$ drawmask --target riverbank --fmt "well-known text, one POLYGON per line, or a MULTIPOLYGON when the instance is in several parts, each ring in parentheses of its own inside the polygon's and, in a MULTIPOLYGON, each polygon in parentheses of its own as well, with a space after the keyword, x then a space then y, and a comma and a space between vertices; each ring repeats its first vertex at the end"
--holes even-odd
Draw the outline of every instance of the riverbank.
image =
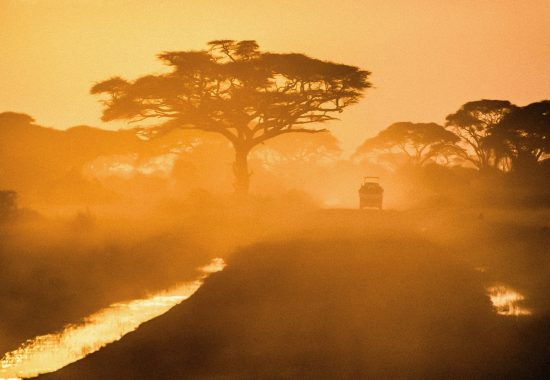
MULTIPOLYGON (((550 214, 549 210, 455 209, 380 210, 318 209, 304 202, 290 199, 286 203, 265 200, 244 206, 240 205, 226 206, 205 199, 199 206, 177 205, 151 209, 149 215, 138 218, 107 217, 98 211, 84 212, 68 218, 50 218, 39 223, 13 228, 2 242, 2 249, 3 290, 0 294, 6 307, 0 330, 6 338, 1 343, 13 350, 27 339, 59 331, 67 324, 76 322, 113 303, 139 298, 196 276, 195 268, 204 265, 216 255, 229 261, 240 248, 260 243, 285 245, 300 242, 318 246, 322 241, 354 244, 371 253, 373 244, 387 244, 399 246, 405 262, 416 268, 415 259, 423 254, 411 241, 436 247, 442 258, 470 272, 491 316, 495 315, 486 288, 503 283, 526 298, 520 302, 522 308, 532 311, 531 326, 513 334, 530 334, 545 326, 550 304, 546 289, 550 286, 549 237, 547 229, 550 214)), ((529 346, 529 338, 518 338, 518 345, 529 346)), ((306 266, 318 263, 313 256, 306 266)), ((342 257, 353 268, 352 258, 342 257)), ((347 277, 342 271, 338 276, 347 277)))
POLYGON ((225 270, 210 277, 194 295, 165 314, 145 323, 133 333, 93 354, 54 373, 37 377, 44 380, 73 379, 135 379, 179 377, 195 379, 214 378, 275 378, 306 379, 363 378, 380 379, 397 378, 422 379, 461 378, 466 379, 539 378, 547 368, 548 347, 537 345, 548 338, 548 318, 525 316, 501 316, 494 311, 479 274, 440 245, 416 237, 395 236, 391 239, 360 238, 301 240, 257 244, 238 250, 229 260, 225 270))

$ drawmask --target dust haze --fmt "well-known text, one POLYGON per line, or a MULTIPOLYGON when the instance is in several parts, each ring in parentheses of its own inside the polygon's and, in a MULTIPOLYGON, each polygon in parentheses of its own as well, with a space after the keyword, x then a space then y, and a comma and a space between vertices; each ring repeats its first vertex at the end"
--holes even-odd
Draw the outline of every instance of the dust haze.
POLYGON ((350 160, 342 157, 338 142, 329 132, 280 136, 253 149, 248 157, 251 171, 249 196, 234 195, 233 152, 231 143, 216 134, 178 129, 150 138, 140 128, 109 131, 82 125, 62 131, 36 124, 30 115, 7 112, 0 114, 0 187, 3 199, 0 230, 0 351, 5 354, 38 335, 55 333, 116 302, 138 299, 199 277, 198 269, 217 257, 225 259, 227 268, 209 278, 193 297, 117 342, 62 370, 39 377, 64 379, 131 378, 319 378, 405 378, 416 379, 458 377, 467 379, 538 378, 549 370, 550 286, 550 216, 549 167, 542 154, 536 165, 514 167, 514 157, 494 163, 494 171, 481 170, 474 165, 448 165, 442 152, 421 164, 408 161, 402 153, 397 164, 365 143, 350 160), (525 296, 520 306, 531 313, 523 316, 498 315, 486 290, 496 284, 504 284, 525 296), (359 188, 366 175, 379 177, 384 193, 383 209, 359 209, 359 188))

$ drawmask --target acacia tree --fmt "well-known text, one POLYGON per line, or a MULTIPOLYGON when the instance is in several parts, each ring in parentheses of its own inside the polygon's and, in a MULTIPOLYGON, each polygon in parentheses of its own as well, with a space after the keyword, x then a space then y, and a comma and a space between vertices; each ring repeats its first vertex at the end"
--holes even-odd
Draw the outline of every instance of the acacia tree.
POLYGON ((407 163, 418 166, 422 165, 428 161, 443 155, 448 161, 449 150, 455 150, 455 144, 460 139, 455 134, 447 130, 442 126, 435 123, 423 123, 399 122, 391 125, 376 136, 365 141, 354 153, 353 157, 359 157, 362 155, 375 154, 377 157, 390 162, 396 166, 400 165, 398 157, 405 157, 407 163))
POLYGON ((195 129, 223 134, 232 144, 236 153, 233 169, 236 178, 235 187, 238 194, 247 194, 249 185, 248 155, 253 147, 275 137, 288 133, 315 133, 323 130, 307 129, 306 124, 321 123, 337 119, 333 115, 356 103, 371 84, 367 79, 370 73, 357 67, 314 59, 302 54, 282 54, 262 52, 255 41, 216 40, 208 43, 209 50, 169 52, 159 54, 158 58, 174 69, 169 74, 149 75, 130 81, 115 77, 93 85, 91 94, 107 94, 102 121, 120 119, 134 122, 158 117, 160 121, 155 130, 159 132, 179 128, 195 129))
POLYGON ((470 162, 479 169, 499 168, 502 161, 505 157, 502 153, 502 150, 494 139, 490 142, 489 136, 492 129, 502 121, 503 117, 509 113, 514 107, 509 101, 483 99, 466 103, 455 113, 447 116, 445 127, 451 130, 460 137, 462 144, 465 145, 463 149, 457 149, 456 152, 460 157, 470 162))
POLYGON ((550 100, 546 100, 530 104, 524 107, 515 107, 507 114, 503 118, 500 123, 493 126, 489 129, 490 134, 487 140, 487 144, 493 147, 500 152, 500 154, 509 158, 511 162, 511 170, 517 171, 528 170, 534 168, 540 160, 550 153, 550 100))

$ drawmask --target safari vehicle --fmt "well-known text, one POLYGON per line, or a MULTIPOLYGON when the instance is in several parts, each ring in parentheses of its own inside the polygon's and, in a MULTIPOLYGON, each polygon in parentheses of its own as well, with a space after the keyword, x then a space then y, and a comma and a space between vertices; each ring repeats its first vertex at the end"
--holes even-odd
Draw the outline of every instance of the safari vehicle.
POLYGON ((366 207, 369 208, 375 208, 382 209, 383 194, 384 190, 379 183, 379 177, 364 177, 363 183, 359 191, 359 200, 360 198, 359 208, 362 209, 366 207))

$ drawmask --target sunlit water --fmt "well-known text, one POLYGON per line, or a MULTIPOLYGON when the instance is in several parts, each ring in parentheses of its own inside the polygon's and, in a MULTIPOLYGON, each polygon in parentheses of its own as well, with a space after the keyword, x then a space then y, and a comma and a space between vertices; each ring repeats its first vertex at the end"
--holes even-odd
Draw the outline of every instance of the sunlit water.
MULTIPOLYGON (((40 336, 26 342, 17 350, 7 353, 0 362, 0 380, 15 380, 53 371, 82 358, 134 330, 142 323, 164 313, 174 306, 192 295, 201 285, 204 278, 210 273, 222 270, 225 265, 222 259, 214 259, 210 265, 201 269, 205 272, 204 276, 194 282, 188 283, 168 291, 153 296, 149 298, 125 303, 118 303, 89 317, 81 324, 67 326, 62 333, 40 336)), ((523 308, 520 301, 525 298, 521 295, 503 284, 487 288, 487 290, 496 312, 502 315, 525 315, 532 314, 529 310, 523 308)), ((475 268, 483 273, 486 268, 475 268)))
POLYGON ((487 289, 494 307, 499 314, 504 315, 513 315, 517 316, 522 315, 528 315, 532 313, 530 311, 522 307, 520 301, 524 300, 525 297, 504 285, 497 285, 499 286, 494 286, 487 289))
MULTIPOLYGON (((522 315, 530 315, 531 311, 526 309, 521 305, 521 301, 525 299, 525 297, 509 287, 509 286, 502 284, 491 286, 486 289, 495 310, 498 314, 510 316, 513 315, 517 316, 522 315)), ((476 267, 475 270, 484 273, 491 269, 488 267, 476 267)))
POLYGON ((204 278, 210 273, 222 270, 225 265, 222 259, 214 259, 209 266, 201 268, 206 274, 195 282, 187 283, 171 290, 157 294, 147 299, 137 300, 126 303, 117 303, 85 319, 82 324, 67 326, 63 332, 56 334, 51 334, 40 336, 23 344, 20 348, 5 355, 0 362, 0 380, 14 380, 19 378, 35 376, 42 373, 52 372, 75 361, 80 359, 136 329, 140 324, 164 313, 174 306, 190 296, 200 287, 204 278))

